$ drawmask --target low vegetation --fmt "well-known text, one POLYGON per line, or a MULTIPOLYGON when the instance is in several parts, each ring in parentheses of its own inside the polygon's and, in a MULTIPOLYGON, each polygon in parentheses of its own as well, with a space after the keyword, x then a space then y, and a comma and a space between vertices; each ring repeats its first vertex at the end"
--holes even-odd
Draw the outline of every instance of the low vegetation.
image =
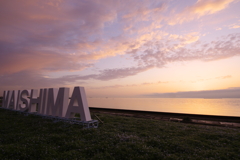
POLYGON ((100 124, 98 129, 84 129, 80 126, 62 122, 55 123, 51 120, 32 115, 25 116, 16 112, 0 109, 0 155, 1 159, 105 159, 159 159, 219 159, 240 159, 240 129, 196 125, 146 119, 116 116, 104 114, 96 114, 100 119, 104 121, 104 124, 100 124))

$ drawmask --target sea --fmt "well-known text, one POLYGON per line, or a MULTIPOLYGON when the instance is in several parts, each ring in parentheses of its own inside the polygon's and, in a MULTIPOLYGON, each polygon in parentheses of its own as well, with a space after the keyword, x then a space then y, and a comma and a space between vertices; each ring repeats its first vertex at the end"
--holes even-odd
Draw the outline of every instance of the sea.
POLYGON ((230 116, 235 116, 240 117, 240 98, 228 99, 212 99, 178 98, 88 98, 88 103, 89 107, 103 108, 120 109, 130 110, 149 111, 164 112, 179 113, 196 114, 207 115, 230 116))

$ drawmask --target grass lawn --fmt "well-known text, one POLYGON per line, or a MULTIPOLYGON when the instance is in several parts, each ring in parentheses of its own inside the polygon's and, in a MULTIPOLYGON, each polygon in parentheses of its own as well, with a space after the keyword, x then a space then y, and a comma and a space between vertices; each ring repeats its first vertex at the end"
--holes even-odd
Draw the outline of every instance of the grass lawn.
POLYGON ((219 159, 240 159, 240 129, 187 124, 130 117, 125 117, 102 114, 97 114, 100 119, 104 121, 104 124, 100 124, 98 129, 84 129, 80 126, 67 123, 59 122, 55 123, 51 120, 32 115, 26 116, 10 111, 0 109, 0 159, 102 159, 106 160, 111 159, 174 159, 219 159))

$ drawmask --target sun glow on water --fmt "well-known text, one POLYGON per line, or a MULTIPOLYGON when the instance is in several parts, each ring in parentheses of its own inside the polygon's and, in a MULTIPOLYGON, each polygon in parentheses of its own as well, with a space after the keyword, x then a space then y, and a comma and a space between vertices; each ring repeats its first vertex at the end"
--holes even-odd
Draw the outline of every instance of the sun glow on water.
POLYGON ((181 113, 196 114, 209 115, 232 116, 236 116, 240 117, 240 99, 195 99, 181 98, 183 99, 177 98, 123 98, 90 98, 88 99, 89 105, 90 107, 109 108, 117 109, 138 110, 149 111, 164 112, 181 113))

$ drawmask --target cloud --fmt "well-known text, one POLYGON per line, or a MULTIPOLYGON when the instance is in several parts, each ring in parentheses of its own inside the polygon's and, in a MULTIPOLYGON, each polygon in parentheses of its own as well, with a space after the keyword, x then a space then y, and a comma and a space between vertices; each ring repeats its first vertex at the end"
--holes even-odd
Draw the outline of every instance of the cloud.
POLYGON ((215 90, 197 91, 178 92, 172 93, 156 93, 141 95, 145 97, 158 98, 240 98, 240 89, 238 88, 228 88, 230 89, 215 90))
MULTIPOLYGON (((90 79, 103 80, 109 80, 128 77, 129 76, 137 75, 138 73, 143 72, 155 67, 161 68, 165 66, 166 64, 174 62, 199 60, 204 61, 212 61, 220 59, 223 59, 231 57, 240 55, 240 34, 232 34, 222 37, 221 36, 221 40, 215 41, 210 42, 212 43, 204 43, 200 42, 194 38, 192 33, 185 36, 180 36, 174 40, 179 41, 185 46, 184 48, 180 47, 176 47, 175 43, 169 43, 168 39, 167 41, 161 40, 161 41, 150 38, 143 37, 143 44, 136 49, 129 52, 133 58, 140 65, 137 67, 120 68, 112 69, 106 69, 99 72, 101 73, 82 76, 77 75, 72 78, 84 80, 90 79), (151 45, 153 49, 146 48, 147 45, 151 45), (190 45, 188 47, 185 45, 190 45)), ((219 79, 232 78, 228 75, 224 77, 218 77, 219 79)))
POLYGON ((88 40, 88 37, 101 32, 105 23, 114 19, 115 15, 111 14, 111 10, 106 10, 94 2, 92 1, 72 1, 71 3, 67 3, 67 1, 53 1, 50 3, 46 1, 35 0, 29 1, 20 1, 3 2, 2 0, 0 3, 2 13, 0 17, 1 26, 0 27, 0 43, 1 49, 0 56, 1 69, 0 74, 8 72, 11 73, 27 70, 33 70, 37 71, 42 69, 51 71, 62 70, 82 70, 85 68, 91 67, 91 60, 93 60, 99 55, 95 53, 88 54, 89 50, 94 51, 95 47, 101 43, 101 40, 88 40), (70 54, 76 52, 75 56, 70 54), (85 60, 90 60, 89 63, 85 60))
POLYGON ((186 35, 183 37, 182 38, 183 43, 185 44, 189 44, 195 42, 199 39, 199 36, 197 32, 194 32, 190 33, 186 35))
POLYGON ((230 25, 229 24, 229 29, 235 29, 240 28, 240 24, 235 23, 230 25))
POLYGON ((154 85, 163 84, 170 83, 168 81, 164 82, 160 81, 156 82, 146 82, 138 84, 134 84, 124 85, 113 85, 98 87, 93 87, 90 89, 101 89, 114 88, 118 88, 133 87, 138 87, 145 86, 154 85))
MULTIPOLYGON (((124 68, 118 69, 111 69, 103 70, 98 74, 92 74, 83 76, 81 75, 72 75, 64 76, 57 78, 50 78, 42 73, 36 72, 30 70, 17 72, 18 73, 12 73, 4 74, 0 75, 0 83, 2 86, 0 89, 0 95, 5 90, 26 89, 35 89, 51 87, 52 88, 61 86, 62 87, 66 86, 70 86, 74 83, 79 85, 84 84, 86 84, 85 80, 93 79, 106 81, 109 80, 128 77, 128 76, 132 76, 145 71, 152 68, 152 66, 147 66, 143 67, 124 68)), ((108 88, 112 88, 114 86, 105 86, 108 88)), ((140 85, 148 85, 148 83, 144 83, 140 85)), ((120 86, 123 87, 125 86, 120 86)))
POLYGON ((157 23, 145 24, 138 28, 134 27, 140 34, 132 37, 127 33, 123 32, 125 26, 131 26, 141 23, 142 17, 147 21, 151 20, 157 16, 163 11, 165 7, 164 3, 145 1, 139 4, 137 0, 128 1, 128 5, 117 0, 100 1, 90 0, 85 0, 81 1, 75 0, 70 1, 62 0, 47 1, 43 0, 15 0, 11 1, 0 1, 1 12, 0 19, 1 26, 0 27, 0 68, 1 84, 9 87, 14 86, 17 88, 31 86, 41 87, 42 86, 67 85, 68 83, 91 79, 102 80, 108 80, 128 77, 150 69, 154 66, 147 65, 134 67, 110 69, 102 70, 98 73, 87 75, 79 75, 63 76, 59 78, 50 78, 43 75, 58 71, 81 71, 92 66, 100 59, 121 54, 125 54, 132 50, 137 49, 156 36, 156 34, 146 33, 148 29, 160 25, 157 23), (119 28, 114 30, 117 34, 111 35, 107 29, 113 26, 119 26, 119 28))
POLYGON ((216 13, 228 7, 230 3, 231 3, 235 0, 198 0, 194 5, 187 7, 184 10, 178 14, 177 14, 168 20, 168 24, 171 25, 182 24, 183 22, 190 21, 203 16, 216 13))
MULTIPOLYGON (((221 79, 222 80, 232 78, 232 76, 231 75, 227 75, 225 76, 221 76, 213 78, 202 79, 198 79, 194 81, 190 81, 191 83, 195 83, 200 81, 200 82, 212 80, 221 79)), ((183 82, 182 80, 181 82, 183 82)))
MULTIPOLYGON (((126 25, 131 26, 142 21, 137 17, 145 17, 145 20, 150 20, 154 17, 159 15, 164 9, 165 4, 156 2, 145 1, 136 5, 138 1, 134 0, 130 1, 126 4, 116 0, 101 1, 87 0, 80 1, 76 0, 69 1, 63 0, 55 0, 50 2, 43 0, 34 0, 30 1, 18 0, 14 0, 10 2, 6 1, 0 1, 1 11, 0 20, 1 24, 0 29, 0 42, 1 50, 0 54, 1 58, 0 62, 3 66, 0 68, 4 68, 0 73, 13 73, 28 70, 33 70, 38 71, 43 69, 50 71, 79 71, 92 66, 97 60, 108 57, 126 53, 130 48, 134 49, 141 46, 147 34, 136 37, 128 37, 129 33, 124 33, 123 30, 126 25), (115 25, 120 26, 117 35, 112 35, 105 31, 105 27, 111 27, 115 25), (139 38, 139 40, 134 39, 139 38)), ((154 27, 159 24, 152 24, 150 26, 146 25, 140 27, 145 28, 154 27)))
MULTIPOLYGON (((1 49, 0 56, 5 57, 0 60, 3 69, 0 73, 12 73, 26 70, 64 71, 79 71, 91 67, 97 60, 118 54, 135 53, 145 46, 153 40, 161 40, 166 33, 162 33, 159 31, 149 31, 149 29, 154 29, 160 23, 153 23, 157 18, 159 21, 161 15, 167 7, 166 3, 159 3, 146 1, 137 5, 135 1, 130 1, 127 6, 119 1, 106 1, 102 2, 94 1, 56 1, 49 2, 37 0, 33 0, 25 3, 21 1, 1 2, 3 13, 0 18, 1 22, 1 34, 0 43, 1 49), (145 25, 141 24, 138 30, 140 34, 134 37, 128 37, 125 33, 114 36, 104 33, 104 27, 110 26, 117 21, 121 22, 125 25, 135 26, 142 21, 137 17, 145 17, 144 19, 148 21, 155 20, 149 25, 145 25), (104 40, 103 35, 107 37, 110 40, 104 40), (133 23, 131 19, 136 19, 133 23), (130 18, 131 21, 125 20, 130 18)), ((175 38, 181 43, 172 47, 176 49, 181 48, 188 44, 195 42, 200 39, 198 33, 193 32, 182 36, 180 35, 169 35, 170 39, 175 38)), ((173 49, 166 46, 167 51, 173 49)), ((201 0, 198 5, 203 5, 201 0)), ((119 29, 120 33, 124 27, 119 29)))
MULTIPOLYGON (((169 2, 165 1, 144 1, 132 0, 128 1, 112 0, 99 1, 93 0, 54 0, 50 2, 43 0, 13 0, 9 1, 0 1, 0 66, 1 83, 7 86, 25 86, 28 84, 39 86, 54 84, 67 85, 72 82, 84 81, 92 79, 105 81, 133 76, 156 67, 162 68, 167 64, 172 62, 197 60, 208 61, 231 57, 239 55, 240 38, 239 33, 222 37, 218 40, 210 42, 202 42, 200 38, 201 34, 192 30, 184 34, 169 33, 164 31, 164 25, 163 16, 167 10, 169 2), (125 54, 137 63, 135 66, 104 69, 88 74, 82 75, 76 75, 64 76, 55 79, 44 76, 59 71, 82 71, 93 66, 100 60, 106 58, 125 54), (21 77, 26 77, 29 81, 25 81, 21 77)), ((192 6, 188 7, 181 13, 172 19, 179 23, 190 20, 191 18, 216 13, 226 8, 232 1, 223 0, 215 1, 205 1, 201 0, 192 6)))
POLYGON ((189 8, 189 10, 191 10, 195 13, 200 15, 200 16, 208 14, 212 14, 222 10, 226 8, 230 3, 234 1, 235 0, 198 0, 196 4, 189 8))
POLYGON ((0 95, 2 94, 4 90, 8 90, 25 89, 32 89, 44 87, 49 87, 47 86, 54 87, 55 85, 59 85, 57 87, 61 86, 64 84, 62 80, 58 81, 57 82, 55 78, 53 83, 52 79, 46 78, 41 74, 35 72, 27 71, 23 71, 21 72, 20 72, 9 74, 0 75, 0 82, 2 85, 0 89, 0 95))
POLYGON ((65 70, 70 71, 78 71, 92 66, 92 64, 90 63, 86 63, 77 61, 78 57, 73 55, 61 54, 55 52, 47 51, 42 51, 32 50, 24 48, 20 49, 12 49, 10 46, 8 47, 7 43, 6 45, 2 45, 2 47, 0 47, 0 56, 5 57, 0 59, 1 66, 0 73, 0 74, 4 74, 15 73, 28 70, 33 70, 38 71, 36 70, 51 71, 61 71, 65 70))
POLYGON ((235 25, 231 27, 235 29, 240 28, 240 25, 235 25))
POLYGON ((227 76, 216 77, 216 79, 225 79, 232 78, 232 76, 231 75, 227 75, 227 76))
POLYGON ((192 32, 184 35, 170 34, 168 37, 170 41, 178 41, 181 45, 185 46, 183 45, 189 44, 195 42, 200 38, 199 33, 195 32, 192 32))
POLYGON ((139 2, 137 1, 129 1, 128 5, 132 8, 126 7, 129 8, 122 17, 123 20, 126 21, 136 21, 134 22, 143 21, 148 21, 154 17, 155 17, 155 15, 159 16, 167 7, 167 5, 166 4, 161 2, 161 3, 156 2, 152 1, 142 1, 141 4, 136 2, 139 2), (137 3, 137 5, 135 4, 137 3))
MULTIPOLYGON (((221 37, 221 39, 216 41, 211 41, 210 43, 206 43, 198 41, 195 42, 190 44, 182 44, 186 46, 184 47, 177 47, 179 44, 167 41, 162 40, 161 42, 157 41, 155 41, 147 42, 155 49, 148 49, 144 50, 144 47, 142 50, 144 51, 143 54, 137 55, 139 54, 132 55, 134 59, 140 63, 141 64, 149 65, 150 64, 155 66, 161 68, 167 64, 169 63, 181 61, 191 61, 196 60, 207 61, 211 61, 228 58, 231 57, 240 55, 240 33, 235 33, 237 34, 230 34, 226 36, 221 37)), ((179 41, 178 38, 177 41, 179 41)))
POLYGON ((0 95, 2 95, 3 91, 6 90, 26 89, 31 89, 50 88, 56 88, 63 87, 72 86, 72 83, 76 83, 79 85, 85 84, 88 82, 81 81, 78 79, 71 78, 67 77, 53 78, 51 78, 47 76, 42 73, 32 71, 28 70, 29 71, 23 71, 15 73, 0 75, 0 82, 1 86, 0 91, 0 95))
POLYGON ((130 76, 132 76, 150 69, 154 67, 150 65, 149 66, 135 67, 124 68, 108 69, 100 71, 100 73, 96 74, 84 75, 86 76, 79 75, 75 75, 65 76, 62 78, 66 78, 72 80, 84 80, 93 79, 106 81, 109 80, 123 78, 130 76))

